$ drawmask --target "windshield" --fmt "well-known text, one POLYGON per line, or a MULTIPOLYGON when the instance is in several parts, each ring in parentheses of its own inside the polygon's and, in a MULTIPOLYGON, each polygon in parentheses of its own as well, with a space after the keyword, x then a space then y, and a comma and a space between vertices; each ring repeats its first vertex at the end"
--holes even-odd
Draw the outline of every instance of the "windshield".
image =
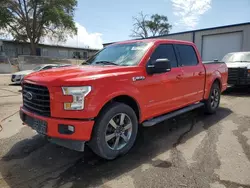
POLYGON ((249 52, 245 52, 241 53, 230 53, 225 56, 224 57, 222 60, 222 61, 227 62, 232 62, 230 63, 235 62, 250 62, 250 52, 248 53, 249 52))
POLYGON ((147 50, 151 47, 152 43, 144 42, 134 42, 136 43, 118 44, 106 47, 92 58, 87 61, 87 63, 92 65, 99 64, 115 65, 126 66, 130 66, 137 65, 147 50))
POLYGON ((34 68, 33 71, 39 71, 42 67, 43 66, 38 66, 34 68))

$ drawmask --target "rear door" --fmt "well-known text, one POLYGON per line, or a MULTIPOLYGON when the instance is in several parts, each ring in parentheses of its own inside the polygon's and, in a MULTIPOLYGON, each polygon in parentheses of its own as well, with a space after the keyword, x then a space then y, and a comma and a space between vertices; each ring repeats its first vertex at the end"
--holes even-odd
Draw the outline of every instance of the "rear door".
POLYGON ((199 63, 198 57, 197 57, 195 49, 191 45, 178 44, 174 45, 178 55, 178 60, 183 72, 183 76, 181 82, 182 88, 181 92, 183 97, 182 102, 183 106, 199 101, 203 98, 204 87, 205 79, 205 69, 202 63, 199 63))
POLYGON ((171 63, 172 68, 170 72, 163 73, 150 75, 147 76, 147 85, 148 86, 144 87, 147 98, 147 107, 146 117, 153 117, 161 114, 166 113, 174 109, 176 109, 181 105, 180 100, 181 91, 182 89, 180 83, 180 79, 178 79, 178 75, 182 75, 182 69, 178 65, 176 55, 174 48, 172 44, 161 44, 156 47, 149 60, 147 64, 153 64, 156 59, 163 59, 167 58, 171 63))

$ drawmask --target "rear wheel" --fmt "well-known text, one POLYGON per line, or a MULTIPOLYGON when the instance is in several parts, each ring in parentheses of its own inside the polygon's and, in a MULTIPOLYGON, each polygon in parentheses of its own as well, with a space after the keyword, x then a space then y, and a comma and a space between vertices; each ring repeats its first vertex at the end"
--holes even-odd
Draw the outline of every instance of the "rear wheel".
POLYGON ((216 112, 217 108, 218 108, 220 103, 220 99, 221 93, 219 85, 216 81, 212 86, 210 92, 209 98, 205 101, 205 111, 210 114, 212 114, 216 112))
POLYGON ((119 155, 123 155, 127 153, 133 146, 136 139, 138 127, 138 122, 137 117, 135 113, 131 107, 125 104, 121 103, 113 103, 104 110, 98 117, 94 127, 92 138, 89 144, 91 148, 95 153, 101 157, 106 159, 111 160, 119 156, 119 155))

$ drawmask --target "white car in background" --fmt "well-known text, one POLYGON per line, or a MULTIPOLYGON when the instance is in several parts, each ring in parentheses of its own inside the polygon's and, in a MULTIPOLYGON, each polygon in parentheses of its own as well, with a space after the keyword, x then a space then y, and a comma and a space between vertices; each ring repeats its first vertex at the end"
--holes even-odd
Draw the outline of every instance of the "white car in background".
POLYGON ((250 85, 250 52, 232 52, 234 53, 230 53, 226 54, 222 60, 224 62, 225 62, 228 68, 228 84, 233 85, 250 85))
POLYGON ((38 66, 31 70, 27 70, 13 73, 11 77, 11 80, 13 83, 20 84, 24 77, 29 74, 31 73, 40 71, 54 68, 58 68, 62 67, 71 66, 71 64, 47 64, 39 66, 38 66))

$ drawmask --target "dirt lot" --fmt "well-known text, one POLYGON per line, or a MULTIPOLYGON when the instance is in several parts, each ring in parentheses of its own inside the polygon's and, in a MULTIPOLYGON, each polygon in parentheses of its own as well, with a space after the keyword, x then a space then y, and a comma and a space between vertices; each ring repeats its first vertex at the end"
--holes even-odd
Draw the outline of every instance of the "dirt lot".
POLYGON ((17 113, 3 121, 0 134, 0 188, 8 187, 13 188, 32 187, 36 188, 45 187, 58 187, 65 188, 74 187, 78 188, 89 187, 101 187, 105 188, 122 187, 182 187, 243 188, 250 187, 250 89, 244 88, 239 89, 231 88, 223 94, 221 101, 221 107, 215 115, 207 116, 199 109, 150 128, 143 129, 140 133, 136 144, 130 153, 123 157, 113 161, 105 161, 96 156, 87 148, 85 153, 79 153, 48 143, 43 137, 38 135, 29 128, 22 125, 18 115, 18 111, 21 101, 20 86, 9 86, 9 76, 0 76, 0 120, 16 112, 17 113))

